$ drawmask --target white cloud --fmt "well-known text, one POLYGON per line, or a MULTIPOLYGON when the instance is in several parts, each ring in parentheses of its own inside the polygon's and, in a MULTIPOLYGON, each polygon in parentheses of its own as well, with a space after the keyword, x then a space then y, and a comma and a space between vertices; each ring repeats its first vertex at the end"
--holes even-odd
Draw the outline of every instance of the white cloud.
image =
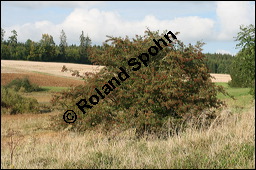
POLYGON ((33 8, 39 9, 37 8, 51 7, 55 7, 72 8, 76 8, 81 7, 85 8, 90 6, 97 5, 104 2, 98 1, 12 1, 8 2, 4 2, 12 6, 26 8, 35 9, 33 8))
POLYGON ((89 9, 76 8, 62 23, 58 24, 54 24, 48 21, 41 21, 33 23, 28 23, 20 26, 16 26, 5 28, 6 32, 11 32, 14 28, 18 33, 18 41, 26 41, 29 37, 33 40, 38 41, 43 33, 47 33, 53 35, 55 42, 58 42, 61 29, 64 29, 67 35, 68 41, 69 43, 79 42, 79 37, 82 30, 90 36, 94 43, 100 44, 106 39, 106 35, 115 36, 119 36, 123 37, 126 35, 132 37, 136 34, 142 35, 148 26, 152 30, 156 31, 157 30, 163 31, 164 30, 170 30, 173 32, 181 32, 178 38, 183 41, 199 40, 204 39, 208 39, 212 36, 212 32, 214 25, 214 21, 210 19, 206 18, 201 18, 196 16, 184 17, 178 17, 172 20, 158 20, 155 16, 149 15, 145 16, 143 20, 138 21, 128 21, 123 19, 118 13, 112 12, 101 11, 98 9, 89 9))
POLYGON ((66 28, 64 29, 76 31, 76 33, 81 32, 81 30, 85 30, 95 41, 100 42, 106 39, 106 35, 116 36, 120 36, 124 37, 126 35, 132 37, 136 34, 143 34, 147 26, 152 30, 159 30, 161 31, 166 30, 170 30, 173 32, 179 31, 181 33, 179 37, 181 40, 185 40, 198 39, 198 37, 205 38, 211 35, 210 31, 215 23, 211 20, 198 17, 187 17, 177 18, 173 20, 159 20, 155 17, 150 15, 145 16, 143 20, 139 21, 126 21, 120 17, 117 13, 101 11, 97 9, 86 10, 80 9, 76 9, 74 12, 73 11, 61 25, 66 28))
MULTIPOLYGON (((123 37, 126 35, 132 37, 137 34, 142 35, 148 26, 152 31, 160 30, 161 33, 164 30, 170 30, 173 32, 180 32, 177 38, 186 43, 190 42, 194 42, 199 40, 208 41, 224 40, 229 41, 234 41, 233 37, 235 36, 239 30, 239 25, 244 24, 249 24, 255 21, 255 6, 250 4, 249 2, 216 2, 216 13, 218 17, 218 21, 208 18, 204 18, 197 16, 190 16, 178 17, 168 20, 161 20, 152 15, 146 15, 143 19, 137 20, 127 20, 121 17, 118 12, 100 10, 96 8, 91 9, 83 8, 75 8, 61 23, 57 24, 47 21, 41 21, 8 27, 4 27, 6 33, 6 37, 10 36, 11 30, 15 29, 18 33, 18 41, 25 42, 28 38, 36 41, 40 40, 43 33, 48 33, 54 37, 54 40, 58 45, 61 29, 64 29, 69 44, 79 44, 79 39, 82 29, 92 39, 93 43, 100 44, 106 40, 106 35, 123 37), (221 28, 219 32, 217 31, 219 26, 221 28)), ((82 1, 76 2, 53 2, 48 1, 46 2, 36 2, 43 6, 51 6, 54 4, 60 5, 60 3, 64 6, 70 5, 77 6, 81 3, 85 6, 88 5, 93 4, 93 2, 86 3, 82 1)), ((20 2, 14 2, 17 4, 20 2)))
POLYGON ((245 25, 254 24, 255 20, 255 5, 253 5, 249 2, 241 1, 220 1, 222 2, 217 2, 217 6, 216 13, 219 18, 219 19, 221 30, 220 34, 218 35, 218 39, 221 40, 234 40, 233 37, 236 36, 239 31, 239 26, 243 24, 245 25))
POLYGON ((5 28, 4 27, 5 32, 6 30, 5 39, 8 39, 9 36, 11 36, 11 32, 12 30, 16 30, 18 35, 18 41, 20 42, 24 42, 28 39, 30 39, 37 42, 41 39, 42 35, 46 33, 53 36, 55 41, 59 39, 60 32, 58 28, 59 26, 52 23, 48 21, 41 21, 39 22, 31 23, 27 23, 20 26, 21 25, 17 25, 5 28))
POLYGON ((173 28, 177 31, 181 32, 180 35, 180 39, 184 41, 195 41, 203 39, 212 39, 213 34, 214 22, 212 19, 206 18, 202 18, 195 16, 192 16, 188 17, 182 17, 176 18, 168 23, 165 24, 168 24, 169 28, 173 28))

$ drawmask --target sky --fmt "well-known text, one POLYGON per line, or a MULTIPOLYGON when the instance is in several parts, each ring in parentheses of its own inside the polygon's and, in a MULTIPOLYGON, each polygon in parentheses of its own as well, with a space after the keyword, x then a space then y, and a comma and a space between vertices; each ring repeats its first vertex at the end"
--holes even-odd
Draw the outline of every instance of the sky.
POLYGON ((148 28, 152 31, 158 31, 162 32, 165 30, 181 33, 176 37, 188 45, 190 43, 194 45, 199 41, 206 43, 203 47, 203 53, 226 53, 234 55, 240 50, 235 47, 237 43, 234 38, 240 30, 238 26, 251 24, 255 25, 255 1, 1 1, 1 26, 5 31, 5 40, 12 35, 11 31, 16 30, 18 34, 18 42, 24 42, 28 39, 38 42, 42 38, 42 34, 46 33, 53 36, 55 43, 59 44, 61 29, 65 31, 69 45, 74 44, 79 45, 79 37, 82 31, 91 38, 93 44, 100 45, 107 39, 106 35, 118 37, 124 37, 127 35, 131 38, 137 34, 144 35, 144 31, 148 28))

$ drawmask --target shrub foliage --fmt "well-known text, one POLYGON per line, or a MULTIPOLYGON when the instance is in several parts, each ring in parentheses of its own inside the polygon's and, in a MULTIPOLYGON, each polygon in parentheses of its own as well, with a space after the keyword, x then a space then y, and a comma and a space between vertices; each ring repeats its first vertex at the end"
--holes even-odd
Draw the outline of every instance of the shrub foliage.
POLYGON ((36 99, 28 98, 23 97, 16 92, 12 89, 1 87, 1 113, 8 114, 28 113, 38 113, 38 103, 36 99))
POLYGON ((38 91, 42 90, 39 86, 35 84, 31 84, 28 78, 26 77, 22 79, 18 78, 17 78, 13 80, 8 84, 4 87, 9 88, 11 88, 15 90, 16 91, 27 92, 38 91))
MULTIPOLYGON (((73 125, 74 129, 81 131, 100 128, 105 131, 116 129, 136 128, 136 132, 140 135, 146 132, 151 133, 166 131, 167 120, 172 125, 179 125, 192 118, 199 117, 204 111, 208 109, 221 107, 224 103, 216 98, 218 92, 226 93, 221 86, 216 86, 212 81, 204 60, 205 57, 201 51, 203 43, 198 42, 195 46, 190 44, 186 46, 179 39, 174 43, 169 43, 167 47, 163 47, 156 56, 150 56, 150 60, 147 67, 142 64, 140 69, 136 71, 131 71, 127 63, 131 58, 135 58, 141 54, 146 53, 151 46, 155 46, 153 39, 158 40, 164 37, 164 33, 160 35, 159 31, 153 32, 146 30, 144 36, 140 36, 136 35, 135 38, 107 37, 109 38, 103 46, 102 50, 94 51, 90 51, 90 58, 93 63, 106 66, 100 72, 86 78, 86 85, 74 87, 55 95, 52 101, 60 106, 64 110, 73 110, 78 114, 78 118, 73 125), (95 88, 99 89, 113 77, 117 77, 117 74, 120 72, 119 67, 125 68, 130 77, 123 82, 112 91, 96 105, 91 109, 87 109, 85 115, 79 110, 76 104, 81 99, 87 99, 92 95, 96 94, 95 88)), ((68 125, 63 121, 62 115, 58 118, 57 125, 64 126, 68 125)), ((213 118, 214 116, 212 112, 204 112, 207 118, 213 118)))

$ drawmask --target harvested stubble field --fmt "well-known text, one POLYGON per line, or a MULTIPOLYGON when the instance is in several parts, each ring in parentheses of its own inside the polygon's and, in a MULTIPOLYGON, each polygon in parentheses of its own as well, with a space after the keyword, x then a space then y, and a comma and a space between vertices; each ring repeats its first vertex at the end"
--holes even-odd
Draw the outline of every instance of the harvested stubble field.
POLYGON ((211 76, 215 78, 212 79, 212 82, 227 82, 231 80, 231 78, 229 74, 215 74, 211 73, 211 76))
POLYGON ((64 64, 67 68, 77 70, 81 73, 88 72, 96 72, 102 68, 102 66, 98 66, 82 64, 63 63, 47 62, 41 62, 23 61, 5 60, 1 60, 1 85, 5 85, 13 80, 13 79, 18 78, 28 77, 32 83, 38 84, 40 86, 47 86, 64 87, 68 87, 72 85, 79 85, 83 84, 84 81, 80 78, 78 77, 72 76, 70 72, 61 72, 61 70, 64 64))
POLYGON ((28 72, 26 73, 1 73, 1 85, 5 85, 9 83, 13 80, 17 78, 21 78, 28 77, 28 79, 32 82, 30 83, 36 84, 40 86, 46 86, 63 87, 68 87, 74 85, 74 86, 81 85, 85 82, 81 80, 77 80, 69 78, 65 78, 52 75, 47 75, 39 73, 34 73, 28 72))
MULTIPOLYGON (((47 86, 64 87, 68 87, 71 85, 79 85, 84 83, 80 78, 72 76, 70 72, 61 72, 63 65, 70 69, 77 70, 81 73, 88 72, 96 72, 100 70, 104 66, 100 66, 81 64, 64 63, 48 62, 39 62, 29 61, 9 60, 1 60, 1 85, 4 85, 16 78, 28 77, 32 83, 36 83, 40 86, 47 86)), ((226 74, 211 74, 214 78, 211 80, 214 82, 227 82, 231 80, 230 75, 226 74)))

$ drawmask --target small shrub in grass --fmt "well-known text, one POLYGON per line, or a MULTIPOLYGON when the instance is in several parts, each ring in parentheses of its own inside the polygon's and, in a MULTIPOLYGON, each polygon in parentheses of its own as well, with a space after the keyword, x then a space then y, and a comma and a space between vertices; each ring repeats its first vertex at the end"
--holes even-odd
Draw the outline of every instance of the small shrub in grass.
POLYGON ((9 88, 11 88, 15 90, 16 91, 23 92, 27 92, 40 91, 42 90, 38 85, 34 84, 31 83, 27 77, 23 78, 24 79, 17 78, 13 80, 8 84, 4 87, 9 88))
POLYGON ((36 99, 29 98, 25 98, 20 95, 15 91, 13 89, 9 89, 4 87, 1 87, 1 113, 4 114, 9 114, 28 113, 38 113, 38 107, 39 105, 36 99))

